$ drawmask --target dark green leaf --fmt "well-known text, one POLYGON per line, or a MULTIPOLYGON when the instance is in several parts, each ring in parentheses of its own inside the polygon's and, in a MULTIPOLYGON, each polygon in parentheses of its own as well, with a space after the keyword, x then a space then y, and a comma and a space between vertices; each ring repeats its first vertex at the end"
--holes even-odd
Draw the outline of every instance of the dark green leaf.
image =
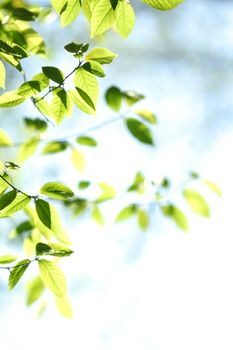
POLYGON ((141 122, 136 119, 132 118, 127 118, 126 120, 126 124, 128 129, 135 138, 136 138, 143 143, 150 145, 154 145, 153 138, 150 130, 145 124, 141 122))
POLYGON ((78 188, 81 190, 88 188, 90 186, 90 182, 88 181, 80 181, 78 184, 78 188))
POLYGON ((17 263, 11 270, 8 282, 8 286, 10 290, 12 290, 21 278, 23 275, 25 271, 29 265, 30 264, 30 260, 28 259, 24 259, 17 263))
POLYGON ((64 79, 64 76, 60 69, 56 68, 58 67, 48 66, 43 66, 42 69, 43 73, 51 80, 59 84, 62 84, 64 79))
POLYGON ((75 44, 77 43, 72 42, 64 46, 65 50, 71 53, 73 53, 77 54, 84 53, 88 50, 89 46, 89 44, 87 43, 75 44))
POLYGON ((51 229, 51 212, 49 203, 41 199, 37 199, 35 202, 36 210, 38 216, 42 223, 47 227, 51 229))
POLYGON ((118 111, 120 110, 122 102, 122 94, 121 90, 117 87, 116 86, 112 86, 106 91, 105 98, 107 103, 113 110, 118 111))
POLYGON ((44 120, 38 118, 34 119, 28 118, 27 117, 23 119, 25 123, 28 128, 34 131, 43 132, 47 129, 48 125, 47 124, 44 120))
POLYGON ((17 192, 15 190, 11 190, 13 191, 10 191, 1 195, 0 198, 0 210, 4 209, 6 207, 11 203, 14 202, 12 201, 16 198, 17 192))

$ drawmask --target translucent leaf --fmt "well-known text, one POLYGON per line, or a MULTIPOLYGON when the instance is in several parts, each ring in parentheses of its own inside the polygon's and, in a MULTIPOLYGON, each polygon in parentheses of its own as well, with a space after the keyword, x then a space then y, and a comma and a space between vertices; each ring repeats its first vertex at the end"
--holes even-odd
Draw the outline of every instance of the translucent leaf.
POLYGON ((116 9, 116 27, 118 32, 123 38, 127 38, 128 36, 131 32, 134 26, 135 22, 135 14, 133 9, 128 0, 122 0, 124 1, 119 1, 117 6, 116 9))
POLYGON ((0 256, 0 264, 6 264, 14 262, 14 261, 18 259, 17 258, 16 256, 8 255, 2 255, 4 256, 0 256))
POLYGON ((42 73, 40 73, 33 77, 33 79, 22 84, 16 91, 18 95, 23 96, 26 98, 29 97, 34 96, 48 87, 49 83, 49 79, 42 73))
POLYGON ((6 89, 5 88, 5 80, 6 76, 5 67, 2 61, 0 61, 0 88, 6 89))
POLYGON ((61 88, 60 88, 53 91, 53 95, 51 103, 51 116, 58 126, 61 123, 64 118, 68 113, 69 103, 68 98, 69 100, 69 97, 65 90, 61 88))
POLYGON ((91 22, 91 38, 95 37, 94 36, 102 34, 104 32, 112 26, 115 20, 115 13, 112 7, 110 0, 99 0, 94 9, 92 13, 91 22))
POLYGON ((10 146, 12 145, 12 141, 10 137, 8 135, 5 130, 1 129, 0 130, 0 146, 10 146))
POLYGON ((48 102, 43 99, 38 99, 40 100, 34 99, 34 103, 35 101, 36 106, 40 112, 44 115, 49 116, 51 115, 50 104, 49 106, 48 102))
POLYGON ((98 184, 100 188, 102 191, 101 195, 97 198, 97 201, 98 203, 109 200, 115 197, 116 193, 115 189, 111 186, 103 182, 98 184))
POLYGON ((64 141, 53 141, 48 143, 47 143, 45 147, 43 148, 42 153, 43 154, 51 154, 60 152, 64 151, 68 148, 69 144, 68 142, 64 141))
POLYGON ((37 149, 38 145, 39 145, 40 139, 38 136, 36 136, 32 138, 28 140, 27 140, 23 143, 20 146, 19 150, 19 154, 18 158, 20 163, 24 162, 27 159, 33 155, 37 149))
POLYGON ((80 0, 66 0, 65 4, 60 13, 61 19, 61 26, 64 27, 72 23, 78 16, 81 10, 81 4, 80 0))
POLYGON ((61 315, 69 319, 72 319, 73 314, 72 311, 72 307, 70 302, 67 296, 66 296, 62 298, 56 297, 56 302, 57 308, 61 315))
POLYGON ((95 109, 95 108, 98 98, 99 91, 98 84, 96 77, 85 69, 81 68, 79 68, 76 72, 75 74, 74 83, 79 93, 86 103, 91 106, 91 108, 95 109), (89 98, 84 98, 86 97, 81 95, 83 91, 88 97, 89 98))
POLYGON ((25 97, 19 95, 14 91, 10 91, 5 93, 0 96, 0 107, 2 107, 7 108, 16 106, 24 102, 25 101, 25 97))
POLYGON ((150 130, 145 124, 141 122, 136 119, 132 118, 128 118, 127 117, 126 122, 127 127, 131 134, 141 142, 150 145, 154 145, 153 138, 150 130))
POLYGON ((86 136, 79 136, 76 140, 76 142, 82 145, 86 146, 93 147, 97 146, 97 144, 96 140, 90 137, 86 136))
POLYGON ((108 49, 104 48, 99 48, 97 47, 93 49, 86 55, 85 60, 87 61, 92 60, 90 61, 95 61, 101 64, 108 64, 112 62, 115 57, 116 59, 117 55, 108 49))
POLYGON ((82 8, 84 15, 88 21, 89 22, 91 21, 92 13, 91 7, 90 0, 83 0, 82 3, 82 8))
POLYGON ((170 205, 162 206, 161 205, 161 209, 164 215, 171 218, 176 224, 178 227, 185 231, 188 231, 188 222, 186 217, 184 213, 178 208, 172 204, 168 204, 170 205))
POLYGON ((11 270, 10 275, 8 281, 8 286, 11 291, 19 281, 23 275, 25 271, 29 265, 30 264, 30 260, 28 259, 24 259, 17 263, 11 270))
POLYGON ((201 194, 191 189, 187 189, 183 191, 183 194, 187 202, 192 210, 196 213, 203 216, 208 217, 210 216, 210 210, 208 204, 204 198, 201 194))
POLYGON ((85 168, 85 159, 83 155, 80 151, 76 149, 72 149, 71 154, 71 159, 72 163, 76 169, 80 172, 83 172, 85 168))
POLYGON ((129 219, 136 214, 137 210, 136 206, 134 204, 130 204, 132 205, 129 205, 124 208, 120 211, 116 217, 115 221, 118 222, 124 221, 129 219))
POLYGON ((40 193, 45 195, 51 198, 62 200, 66 199, 73 196, 74 194, 72 190, 64 184, 56 182, 48 182, 41 187, 40 192, 40 193))
POLYGON ((222 193, 219 187, 214 183, 213 182, 206 179, 205 180, 204 178, 203 183, 206 185, 215 193, 219 196, 222 196, 222 193))
POLYGON ((138 109, 134 111, 134 113, 144 119, 152 124, 156 124, 157 120, 155 115, 150 111, 146 109, 138 109))
POLYGON ((4 209, 0 211, 0 218, 6 217, 10 216, 16 212, 23 209, 26 205, 30 202, 31 198, 23 194, 19 193, 13 201, 6 207, 4 209))
POLYGON ((48 261, 43 259, 38 261, 40 272, 40 276, 46 288, 47 288, 53 292, 56 296, 61 297, 65 296, 66 294, 67 287, 66 286, 66 281, 64 275, 58 266, 53 263, 54 262, 48 261))
POLYGON ((105 96, 106 101, 109 107, 110 107, 115 111, 119 111, 121 107, 122 101, 122 94, 121 90, 117 87, 115 86, 113 86, 108 89, 107 90, 105 96))
POLYGON ((88 96, 88 95, 84 93, 84 92, 80 94, 81 91, 76 89, 77 90, 69 90, 69 94, 71 97, 73 101, 78 108, 85 113, 92 115, 96 115, 96 112, 94 104, 88 96))
POLYGON ((104 218, 98 206, 94 206, 93 211, 92 209, 91 217, 98 225, 103 226, 104 224, 104 218))
POLYGON ((148 213, 145 211, 141 209, 138 209, 137 214, 138 224, 141 229, 141 230, 146 231, 149 225, 150 220, 149 217, 148 213))
POLYGON ((11 190, 13 191, 10 191, 1 195, 0 196, 0 211, 7 207, 10 203, 11 204, 16 197, 17 193, 15 190, 11 190))
POLYGON ((27 306, 30 306, 40 298, 44 290, 44 285, 42 281, 40 276, 38 276, 34 278, 27 284, 26 289, 27 289, 26 296, 26 302, 27 306))
POLYGON ((10 181, 10 177, 6 174, 2 175, 0 177, 0 194, 4 192, 9 186, 10 185, 6 182, 10 182, 8 183, 12 182, 10 181), (6 181, 3 180, 5 179, 6 181))
POLYGON ((64 79, 64 76, 61 70, 56 67, 50 66, 45 66, 41 68, 43 69, 42 70, 45 75, 48 78, 53 81, 59 84, 62 84, 64 79))
POLYGON ((185 0, 143 0, 143 2, 154 8, 165 11, 165 10, 169 10, 175 7, 185 0))

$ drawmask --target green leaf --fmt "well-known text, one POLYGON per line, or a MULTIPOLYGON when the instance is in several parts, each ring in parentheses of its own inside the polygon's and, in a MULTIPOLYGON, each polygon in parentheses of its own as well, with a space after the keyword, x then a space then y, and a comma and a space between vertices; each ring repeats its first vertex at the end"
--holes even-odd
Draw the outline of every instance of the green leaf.
POLYGON ((110 0, 111 5, 114 10, 115 10, 118 4, 121 0, 110 0))
POLYGON ((79 68, 76 72, 75 74, 74 83, 78 92, 85 101, 91 108, 95 109, 98 98, 99 91, 98 84, 96 77, 85 69, 81 68, 79 68), (82 96, 82 92, 87 95, 83 95, 82 96))
POLYGON ((28 259, 24 259, 17 263, 11 270, 9 278, 8 283, 9 290, 12 290, 19 281, 23 275, 25 271, 29 265, 30 264, 30 260, 28 259))
POLYGON ((2 175, 1 174, 0 181, 0 194, 4 192, 9 186, 9 184, 7 182, 11 183, 9 182, 11 182, 10 177, 6 174, 2 175), (3 180, 5 179, 6 181, 3 180))
POLYGON ((24 118, 24 122, 29 129, 33 131, 43 132, 47 129, 48 125, 47 124, 44 120, 37 118, 33 119, 29 118, 24 118))
POLYGON ((72 319, 72 308, 71 304, 69 300, 66 295, 66 297, 60 298, 61 297, 56 297, 56 302, 57 308, 61 315, 69 319, 72 319))
POLYGON ((75 89, 77 90, 69 90, 69 94, 75 104, 79 109, 85 113, 92 115, 96 115, 96 112, 95 107, 93 103, 86 93, 83 91, 79 90, 75 89))
POLYGON ((157 120, 155 115, 150 111, 146 109, 138 109, 134 111, 134 113, 144 119, 152 124, 156 124, 157 120))
POLYGON ((35 136, 21 144, 19 150, 19 154, 18 158, 20 163, 24 162, 27 159, 34 154, 39 144, 40 140, 41 139, 37 136, 35 136))
POLYGON ((124 1, 119 1, 117 6, 116 9, 116 27, 118 32, 123 38, 127 38, 131 32, 135 24, 135 14, 133 9, 128 0, 122 0, 124 1))
POLYGON ((16 197, 17 193, 15 190, 11 190, 13 191, 10 191, 1 195, 0 196, 0 211, 2 210, 10 204, 11 204, 16 197))
POLYGON ((0 88, 6 89, 5 88, 5 82, 6 76, 5 67, 2 61, 0 61, 0 88))
POLYGON ((121 107, 122 101, 122 94, 121 90, 117 87, 115 86, 111 86, 113 87, 108 88, 105 95, 105 98, 108 105, 110 107, 115 111, 119 111, 121 107))
POLYGON ((98 184, 102 192, 100 196, 97 198, 96 202, 100 203, 101 202, 109 200, 115 197, 116 193, 115 189, 111 186, 105 183, 102 182, 98 184))
POLYGON ((77 54, 81 54, 85 53, 88 49, 89 48, 89 44, 87 43, 75 44, 77 43, 72 42, 64 46, 64 49, 69 52, 72 53, 77 54))
POLYGON ((38 99, 38 101, 35 97, 34 100, 34 104, 35 102, 36 106, 40 112, 44 115, 49 116, 51 115, 50 104, 49 106, 48 102, 43 99, 38 99))
POLYGON ((10 146, 12 145, 12 141, 8 135, 5 130, 1 129, 0 130, 0 147, 3 146, 10 146))
POLYGON ((149 217, 148 213, 145 211, 141 209, 138 209, 137 214, 138 224, 142 231, 146 231, 149 225, 150 220, 149 217))
POLYGON ((2 255, 4 256, 0 256, 0 264, 6 264, 14 262, 14 261, 18 259, 17 258, 16 256, 8 255, 2 255))
POLYGON ((144 99, 144 95, 141 94, 136 92, 137 91, 130 90, 128 91, 126 91, 122 92, 123 95, 126 100, 126 101, 129 107, 130 106, 131 106, 136 103, 143 99, 144 99))
POLYGON ((4 163, 6 164, 5 165, 7 169, 17 170, 21 167, 20 166, 13 162, 8 161, 4 163))
POLYGON ((10 216, 16 212, 21 210, 30 202, 31 198, 23 194, 19 193, 13 201, 6 207, 2 210, 0 212, 0 218, 6 217, 10 216))
POLYGON ((91 21, 91 38, 92 38, 103 33, 112 26, 115 20, 115 13, 112 7, 110 0, 99 0, 95 6, 92 14, 91 21))
POLYGON ((8 108, 16 106, 24 102, 25 101, 25 97, 19 95, 14 91, 10 91, 5 93, 0 96, 0 107, 8 108))
POLYGON ((45 66, 41 68, 46 77, 55 82, 59 84, 62 84, 64 80, 64 76, 61 70, 56 67, 50 66, 45 66))
POLYGON ((90 0, 83 0, 82 3, 82 8, 84 15, 88 21, 89 22, 91 21, 92 13, 91 7, 90 0))
POLYGON ((42 154, 51 154, 60 152, 64 151, 68 148, 69 144, 68 142, 64 141, 51 141, 53 142, 49 142, 44 148, 43 147, 42 154))
POLYGON ((153 138, 150 130, 145 124, 141 122, 136 119, 132 118, 128 118, 127 117, 126 122, 127 127, 131 134, 141 142, 150 145, 154 145, 153 138))
POLYGON ((99 48, 97 47, 93 49, 86 55, 85 60, 88 61, 95 61, 101 64, 108 64, 112 62, 115 57, 116 59, 117 55, 108 49, 104 48, 99 48))
POLYGON ((78 184, 78 188, 81 190, 83 190, 89 187, 90 186, 90 182, 88 181, 80 181, 78 184))
POLYGON ((73 196, 74 194, 72 190, 64 184, 56 182, 48 182, 41 187, 40 192, 40 193, 45 195, 51 198, 62 200, 66 199, 73 196))
POLYGON ((76 142, 82 145, 86 146, 93 147, 97 146, 97 144, 96 140, 90 137, 86 136, 79 136, 76 140, 76 142))
POLYGON ((54 262, 48 261, 43 259, 38 261, 40 272, 40 276, 46 288, 47 288, 53 292, 56 296, 61 297, 65 296, 66 294, 67 286, 66 288, 66 283, 64 275, 58 266, 53 263, 54 262))
POLYGON ((39 218, 44 225, 50 229, 51 229, 51 215, 50 204, 47 202, 41 199, 37 199, 35 202, 36 211, 39 218))
POLYGON ((161 209, 164 215, 171 218, 176 224, 179 228, 187 232, 189 228, 187 219, 184 213, 178 208, 172 204, 168 204, 170 205, 162 206, 161 205, 161 209))
POLYGON ((60 13, 61 19, 61 26, 64 27, 72 23, 78 16, 81 10, 81 4, 80 0, 66 0, 65 4, 60 13))
POLYGON ((143 0, 143 2, 150 6, 159 10, 165 11, 168 10, 175 8, 178 5, 184 1, 185 0, 143 0))
POLYGON ((213 192, 219 196, 222 196, 222 193, 219 187, 214 183, 213 182, 206 179, 204 179, 203 182, 206 186, 210 188, 213 192))
POLYGON ((76 169, 80 172, 83 172, 85 168, 85 159, 83 155, 80 151, 76 149, 72 149, 71 154, 71 159, 72 163, 76 169))
POLYGON ((41 276, 38 276, 34 278, 27 284, 26 288, 27 288, 26 298, 26 302, 27 306, 29 306, 31 305, 39 299, 42 294, 44 290, 44 285, 40 277, 41 276))
POLYGON ((195 191, 191 189, 185 189, 183 192, 184 197, 186 200, 191 209, 196 213, 205 217, 209 217, 210 215, 210 210, 208 204, 204 198, 200 193, 195 191))
POLYGON ((119 222, 127 220, 133 216, 137 213, 137 208, 134 204, 130 204, 132 205, 129 205, 122 209, 118 214, 115 219, 116 222, 119 222))
POLYGON ((59 244, 51 243, 49 245, 39 242, 36 246, 36 254, 37 256, 46 255, 61 257, 70 256, 73 252, 72 250, 66 247, 59 244))
POLYGON ((127 190, 127 192, 133 191, 137 191, 138 193, 142 193, 143 195, 144 191, 144 185, 145 179, 144 175, 140 172, 137 172, 135 176, 134 180, 132 184, 127 190))
POLYGON ((69 106, 70 102, 69 100, 69 96, 63 88, 57 88, 57 89, 53 91, 53 95, 51 105, 51 116, 58 126, 61 123, 64 118, 68 113, 69 106))
POLYGON ((34 96, 49 86, 49 79, 42 73, 40 73, 33 77, 32 80, 28 81, 24 83, 18 88, 16 92, 17 94, 26 98, 33 96, 34 96))
POLYGON ((100 77, 105 77, 105 74, 103 69, 100 63, 96 61, 88 61, 82 65, 82 68, 86 70, 92 74, 97 76, 100 77))
POLYGON ((34 21, 36 19, 37 15, 33 12, 30 11, 25 8, 21 7, 16 7, 15 9, 14 7, 12 14, 14 19, 25 21, 34 21))
POLYGON ((92 209, 91 217, 98 225, 103 226, 104 224, 104 218, 99 208, 97 207, 99 206, 94 206, 93 211, 92 209))

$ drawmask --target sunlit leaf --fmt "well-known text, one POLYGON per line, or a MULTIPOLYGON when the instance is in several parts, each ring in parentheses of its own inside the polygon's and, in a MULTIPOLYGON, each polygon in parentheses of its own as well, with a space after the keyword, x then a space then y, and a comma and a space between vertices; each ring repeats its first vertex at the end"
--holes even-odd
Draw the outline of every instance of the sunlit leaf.
POLYGON ((2 255, 4 256, 0 256, 0 264, 6 264, 14 262, 14 261, 18 259, 17 258, 16 256, 8 255, 2 255))
POLYGON ((63 297, 56 297, 56 302, 57 308, 61 315, 71 320, 73 315, 72 308, 71 304, 67 296, 63 297))
POLYGON ((91 22, 91 38, 95 37, 94 36, 102 34, 104 32, 112 26, 115 20, 115 13, 112 7, 110 0, 99 0, 97 4, 95 6, 92 13, 91 22))
POLYGON ((185 0, 143 0, 143 2, 154 8, 165 11, 165 10, 169 10, 175 7, 185 0))
POLYGON ((166 216, 171 218, 176 224, 179 228, 185 231, 188 231, 189 227, 188 225, 188 221, 184 213, 178 208, 172 204, 168 204, 168 205, 161 206, 162 213, 166 216))
POLYGON ((118 32, 123 38, 127 38, 128 36, 131 32, 134 26, 135 22, 135 14, 133 9, 128 0, 122 0, 124 1, 119 1, 117 6, 116 9, 116 27, 118 32))
POLYGON ((210 210, 208 204, 204 198, 200 193, 195 191, 191 189, 185 189, 183 192, 183 194, 188 204, 193 211, 198 214, 203 216, 208 217, 210 216, 210 210))
POLYGON ((83 172, 85 168, 85 159, 82 153, 78 150, 73 148, 71 152, 71 159, 72 163, 76 169, 80 172, 83 172))
POLYGON ((124 221, 129 219, 137 213, 137 208, 134 204, 130 204, 132 205, 129 205, 122 209, 118 214, 115 219, 116 222, 119 222, 124 221))
POLYGON ((0 61, 0 88, 6 89, 5 88, 5 82, 6 76, 5 67, 2 61, 0 61))
POLYGON ((47 288, 53 292, 56 296, 61 297, 65 296, 66 294, 67 287, 66 286, 66 281, 63 273, 58 266, 54 263, 53 262, 42 259, 38 261, 40 272, 40 276, 46 288, 47 288))
POLYGON ((45 195, 51 198, 62 200, 66 199, 73 196, 74 194, 72 190, 64 184, 56 182, 48 182, 41 187, 40 192, 40 193, 45 195))
POLYGON ((17 263, 11 270, 10 275, 8 280, 8 284, 9 290, 12 290, 19 281, 23 275, 25 271, 29 265, 30 264, 30 260, 28 259, 24 259, 17 263))
POLYGON ((14 200, 6 207, 4 209, 0 211, 0 218, 6 217, 10 216, 16 212, 23 209, 26 205, 30 202, 31 198, 23 194, 19 193, 18 193, 14 200))
POLYGON ((96 47, 96 48, 93 49, 86 55, 85 60, 87 61, 92 60, 90 61, 95 61, 101 64, 108 64, 112 62, 115 57, 116 59, 117 55, 118 54, 116 54, 109 50, 110 49, 96 47))
POLYGON ((157 120, 155 115, 150 110, 144 109, 138 109, 134 111, 134 113, 144 119, 152 124, 156 124, 156 122, 157 120))
POLYGON ((25 101, 25 97, 19 95, 14 91, 10 91, 5 93, 0 96, 0 107, 11 108, 9 107, 14 107, 24 102, 25 101))
POLYGON ((21 144, 19 150, 19 154, 18 158, 20 163, 24 162, 27 159, 34 154, 37 149, 38 145, 39 145, 40 139, 38 136, 35 136, 21 144))
POLYGON ((12 141, 10 137, 8 135, 6 131, 2 129, 0 129, 0 147, 3 146, 10 146, 12 145, 12 141))

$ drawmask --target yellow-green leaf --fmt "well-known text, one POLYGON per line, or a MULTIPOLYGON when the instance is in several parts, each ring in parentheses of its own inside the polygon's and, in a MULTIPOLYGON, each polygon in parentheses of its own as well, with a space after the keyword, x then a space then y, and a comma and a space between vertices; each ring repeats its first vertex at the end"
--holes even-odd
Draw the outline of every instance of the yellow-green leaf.
POLYGON ((25 101, 25 97, 19 95, 14 91, 10 91, 5 93, 0 96, 0 107, 2 107, 7 108, 16 106, 24 102, 25 101))
POLYGON ((143 0, 143 2, 156 9, 164 11, 169 10, 174 8, 182 2, 185 0, 143 0))
POLYGON ((88 60, 95 61, 101 64, 108 64, 112 62, 115 57, 116 59, 117 55, 110 50, 109 49, 96 47, 96 48, 93 49, 86 55, 85 60, 88 61, 88 60))
POLYGON ((76 169, 80 172, 83 172, 85 168, 85 160, 84 156, 80 151, 76 149, 72 149, 71 154, 71 159, 72 163, 76 169))
POLYGON ((5 88, 5 80, 6 76, 5 67, 2 61, 0 61, 0 88, 6 89, 5 88))
POLYGON ((19 154, 18 158, 20 163, 24 162, 27 159, 34 154, 38 146, 40 139, 38 136, 35 136, 28 140, 27 140, 23 143, 21 145, 19 149, 19 154))
POLYGON ((3 146, 10 146, 12 145, 12 141, 8 135, 5 130, 1 129, 0 130, 0 147, 3 146))
POLYGON ((110 0, 99 0, 97 4, 95 6, 92 14, 91 21, 91 38, 92 38, 97 35, 99 35, 103 33, 112 26, 115 20, 115 13, 112 7, 110 0))
POLYGON ((60 297, 64 297, 66 294, 67 287, 66 285, 66 281, 63 273, 58 266, 54 263, 53 262, 42 259, 38 261, 40 272, 40 276, 46 288, 47 288, 53 292, 56 296, 60 297))
POLYGON ((12 290, 21 278, 25 271, 29 265, 30 264, 30 260, 29 259, 25 259, 21 261, 11 269, 10 275, 8 280, 8 284, 9 290, 12 290))
POLYGON ((118 32, 123 38, 127 38, 134 26, 135 22, 135 14, 133 9, 131 5, 128 0, 122 0, 124 1, 119 1, 117 6, 116 9, 116 27, 118 32))
POLYGON ((183 192, 183 194, 188 204, 193 211, 198 214, 203 216, 208 217, 210 216, 210 210, 208 204, 204 198, 200 193, 195 191, 191 189, 185 189, 183 192))

